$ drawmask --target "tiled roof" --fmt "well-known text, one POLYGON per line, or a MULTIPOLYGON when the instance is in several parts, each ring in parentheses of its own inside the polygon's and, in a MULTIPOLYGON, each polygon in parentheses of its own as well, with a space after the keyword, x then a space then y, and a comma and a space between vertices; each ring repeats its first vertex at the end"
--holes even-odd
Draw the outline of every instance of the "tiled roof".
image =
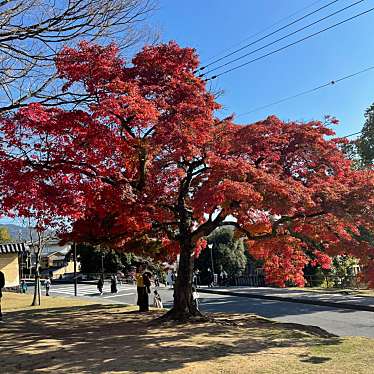
POLYGON ((24 243, 3 243, 5 244, 0 244, 0 254, 15 253, 22 252, 26 250, 28 250, 28 246, 24 243))

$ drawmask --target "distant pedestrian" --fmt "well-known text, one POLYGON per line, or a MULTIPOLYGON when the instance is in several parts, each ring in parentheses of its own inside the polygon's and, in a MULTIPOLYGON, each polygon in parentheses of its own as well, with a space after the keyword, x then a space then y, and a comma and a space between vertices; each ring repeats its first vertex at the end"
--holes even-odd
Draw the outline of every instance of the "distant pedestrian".
POLYGON ((2 290, 5 286, 5 278, 4 273, 0 271, 0 323, 4 322, 3 321, 2 317, 3 317, 1 308, 2 296, 2 290))
POLYGON ((171 277, 171 283, 173 289, 176 281, 176 273, 173 271, 172 270, 171 277))
POLYGON ((49 296, 50 286, 51 288, 51 282, 50 278, 47 278, 45 282, 46 294, 46 296, 49 296))
POLYGON ((100 294, 100 297, 103 293, 103 289, 104 283, 103 277, 101 276, 97 284, 97 288, 100 294))
POLYGON ((167 275, 166 273, 162 273, 161 276, 161 283, 164 284, 165 287, 167 287, 167 275))
POLYGON ((161 297, 158 292, 157 290, 154 291, 154 295, 153 306, 156 308, 161 308, 162 310, 163 306, 162 302, 161 297))
POLYGON ((192 278, 192 284, 196 287, 197 287, 198 281, 198 271, 197 269, 193 271, 192 278))
POLYGON ((208 273, 208 287, 213 287, 214 285, 214 275, 210 268, 207 269, 208 273))
POLYGON ((122 285, 123 284, 124 274, 120 271, 118 271, 116 275, 117 277, 118 284, 122 285))
POLYGON ((157 275, 154 276, 154 281, 155 287, 160 287, 160 284, 159 279, 157 275))
POLYGON ((198 269, 195 270, 195 276, 196 282, 195 286, 196 284, 196 288, 199 286, 200 282, 200 270, 198 269))
POLYGON ((192 286, 192 305, 197 309, 195 310, 199 310, 199 295, 195 286, 192 286))
POLYGON ((114 275, 112 275, 111 278, 111 293, 116 293, 118 292, 117 285, 117 277, 114 275))
POLYGON ((134 285, 136 285, 136 276, 137 268, 135 267, 131 267, 131 269, 129 273, 129 278, 130 282, 134 285))
POLYGON ((219 274, 219 284, 220 286, 224 286, 226 285, 228 276, 226 271, 221 267, 221 270, 219 274))
POLYGON ((226 286, 228 285, 228 274, 224 269, 223 271, 223 285, 226 286))
POLYGON ((20 286, 20 292, 22 293, 26 293, 28 288, 27 284, 25 280, 22 280, 20 286))
POLYGON ((169 269, 167 273, 166 280, 166 282, 167 286, 172 287, 173 285, 172 275, 172 271, 169 269))

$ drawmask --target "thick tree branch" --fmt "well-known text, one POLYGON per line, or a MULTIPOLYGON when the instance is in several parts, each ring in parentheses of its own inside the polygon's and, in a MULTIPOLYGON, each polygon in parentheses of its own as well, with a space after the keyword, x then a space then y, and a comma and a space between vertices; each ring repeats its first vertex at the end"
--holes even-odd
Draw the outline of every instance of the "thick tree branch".
MULTIPOLYGON (((232 221, 222 221, 218 226, 223 226, 227 225, 234 226, 238 230, 244 234, 251 240, 259 240, 271 238, 275 237, 279 235, 278 228, 283 224, 292 222, 298 219, 302 219, 313 218, 325 215, 326 214, 325 210, 309 214, 304 214, 300 213, 293 216, 284 216, 277 220, 272 223, 271 232, 268 232, 257 235, 253 235, 250 231, 241 226, 238 222, 232 221)), ((297 233, 293 231, 291 229, 288 225, 287 228, 291 235, 291 232, 292 231, 292 236, 296 237, 297 233)), ((304 241, 308 240, 307 236, 304 241)), ((313 240, 309 239, 311 241, 313 240)))
POLYGON ((131 122, 135 117, 136 116, 131 116, 127 118, 126 119, 119 115, 113 112, 109 112, 113 115, 119 120, 123 129, 134 139, 136 138, 136 136, 129 125, 131 122))

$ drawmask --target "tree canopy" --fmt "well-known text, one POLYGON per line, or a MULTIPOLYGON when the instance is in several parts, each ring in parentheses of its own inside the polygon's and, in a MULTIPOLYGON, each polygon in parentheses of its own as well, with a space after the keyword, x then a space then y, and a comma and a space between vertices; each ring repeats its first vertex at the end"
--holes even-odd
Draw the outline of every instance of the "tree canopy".
POLYGON ((299 285, 304 284, 303 269, 308 261, 328 268, 331 256, 345 252, 358 257, 367 268, 370 279, 374 281, 373 248, 368 242, 357 239, 358 226, 373 230, 372 210, 374 199, 374 180, 371 170, 352 170, 351 163, 338 147, 345 140, 334 138, 334 131, 319 121, 301 122, 283 121, 274 116, 249 125, 235 123, 233 117, 220 119, 214 114, 220 107, 202 79, 193 75, 200 61, 192 48, 181 48, 175 42, 144 48, 130 62, 120 59, 116 45, 100 46, 83 42, 76 48, 64 48, 55 60, 59 77, 65 80, 64 90, 76 85, 91 99, 86 110, 70 110, 33 104, 1 118, 0 182, 4 192, 1 196, 1 211, 28 217, 42 211, 46 225, 58 220, 63 230, 72 225, 71 239, 95 244, 107 242, 123 250, 133 250, 137 243, 142 243, 157 257, 171 260, 180 253, 174 312, 179 316, 192 313, 189 288, 194 259, 206 244, 206 237, 218 227, 229 224, 235 226, 237 233, 246 238, 250 253, 255 259, 263 259, 268 282, 282 286, 287 280, 299 285))

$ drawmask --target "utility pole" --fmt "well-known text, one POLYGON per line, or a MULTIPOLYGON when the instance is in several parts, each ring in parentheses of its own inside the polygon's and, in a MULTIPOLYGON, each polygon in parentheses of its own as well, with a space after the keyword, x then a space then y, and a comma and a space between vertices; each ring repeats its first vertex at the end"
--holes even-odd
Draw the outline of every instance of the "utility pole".
POLYGON ((28 261, 29 267, 29 277, 31 280, 32 276, 32 250, 34 249, 31 249, 28 253, 28 259, 29 263, 28 261))
POLYGON ((77 296, 77 255, 76 248, 76 244, 75 242, 73 243, 74 249, 74 295, 77 296))
POLYGON ((102 278, 104 281, 104 255, 102 252, 101 257, 101 266, 102 278))

